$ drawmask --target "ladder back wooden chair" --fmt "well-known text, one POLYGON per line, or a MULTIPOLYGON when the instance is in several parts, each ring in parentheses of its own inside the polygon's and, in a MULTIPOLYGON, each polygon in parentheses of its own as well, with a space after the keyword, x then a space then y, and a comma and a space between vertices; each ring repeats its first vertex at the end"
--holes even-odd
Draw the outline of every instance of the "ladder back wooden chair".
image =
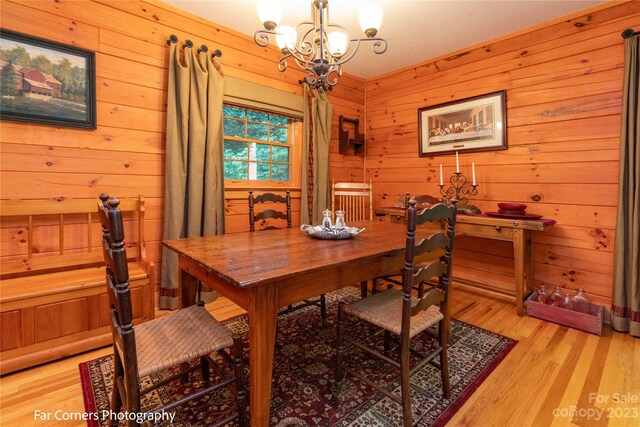
MULTIPOLYGON (((381 281, 387 284, 387 287, 394 285, 398 286, 402 286, 402 277, 399 273, 395 275, 377 277, 372 280, 372 293, 376 293, 378 290, 378 281, 381 281)), ((440 203, 439 200, 434 197, 427 195, 421 195, 417 196, 414 196, 417 210, 422 210, 421 206, 431 206, 440 203)), ((425 285, 430 286, 430 283, 423 281, 414 285, 414 289, 418 291, 418 298, 423 297, 425 285)), ((411 198, 410 193, 406 192, 404 197, 405 221, 405 225, 407 222, 407 218, 409 203, 411 198)))
MULTIPOLYGON (((331 190, 331 210, 335 213, 337 209, 345 212, 345 221, 348 226, 350 222, 356 221, 373 220, 374 216, 373 204, 372 181, 371 178, 368 183, 346 182, 336 182, 332 179, 331 190)), ((367 281, 360 282, 361 294, 363 298, 367 296, 367 281)))
MULTIPOLYGON (((292 228, 291 202, 290 191, 287 189, 285 197, 272 193, 263 193, 255 197, 253 190, 250 190, 248 195, 249 213, 249 223, 251 232, 255 231, 255 225, 256 221, 262 221, 270 218, 277 219, 285 219, 287 222, 287 228, 292 228), (284 203, 285 212, 269 208, 258 213, 255 213, 256 203, 280 203, 284 203)), ((326 299, 324 293, 316 300, 308 300, 295 305, 291 305, 285 310, 279 311, 279 314, 284 314, 312 305, 316 305, 320 307, 322 324, 326 325, 327 314, 326 303, 326 299)), ((280 228, 273 225, 270 225, 260 230, 267 230, 280 228)))
MULTIPOLYGON (((255 225, 256 221, 263 221, 267 219, 283 219, 287 221, 287 228, 292 228, 291 213, 291 204, 290 191, 287 190, 285 197, 272 193, 264 193, 254 197, 253 190, 249 190, 249 215, 250 231, 255 231, 255 225), (267 209, 256 214, 255 211, 255 203, 285 203, 285 213, 280 210, 267 209)), ((273 225, 269 225, 261 229, 263 230, 276 229, 281 228, 273 225)))
POLYGON ((341 210, 345 212, 345 220, 348 224, 354 221, 373 220, 374 216, 373 204, 372 181, 371 178, 368 183, 345 182, 336 182, 332 179, 331 204, 331 211, 341 210))
MULTIPOLYGON (((452 268, 452 256, 456 215, 455 200, 450 207, 440 203, 416 215, 416 201, 412 199, 407 212, 405 267, 402 272, 402 289, 390 288, 348 305, 341 301, 338 308, 337 359, 335 375, 337 382, 343 378, 343 372, 351 374, 368 384, 398 403, 402 406, 404 426, 412 426, 412 418, 410 377, 429 363, 440 368, 443 387, 443 395, 448 399, 451 394, 447 355, 447 348, 449 328, 444 325, 450 317, 447 301, 452 268), (396 396, 382 386, 370 380, 354 369, 348 369, 343 366, 344 354, 356 347, 392 365, 400 370, 401 384, 401 397, 396 396), (421 360, 412 367, 409 366, 410 344, 411 338, 437 324, 439 328, 437 348, 428 355, 421 355, 421 360), (345 334, 345 315, 353 316, 377 327, 378 331, 363 342, 355 340, 345 334), (447 221, 446 229, 416 242, 416 225, 429 221, 433 222, 442 219, 447 221), (412 296, 413 285, 432 277, 438 277, 439 286, 428 290, 420 299, 412 296), (415 257, 430 252, 444 250, 444 255, 438 259, 416 269, 414 263, 415 257), (399 338, 399 361, 391 357, 389 349, 392 334, 399 338), (378 349, 379 344, 371 339, 384 331, 383 352, 378 349), (440 362, 437 366, 433 360, 439 356, 440 362), (345 348, 345 342, 349 344, 349 348, 345 348)), ((362 326, 361 321, 351 327, 362 326)))
MULTIPOLYGON (((184 403, 226 386, 234 387, 236 391, 237 411, 215 425, 221 426, 237 419, 241 426, 247 425, 246 406, 241 337, 233 335, 208 312, 202 302, 171 314, 139 325, 133 325, 133 319, 122 214, 118 207, 120 200, 102 193, 98 202, 98 215, 103 231, 103 252, 106 265, 106 282, 114 350, 114 364, 113 387, 110 409, 117 414, 122 409, 130 413, 141 412, 141 396, 161 386, 178 379, 187 382, 191 371, 200 369, 205 385, 201 390, 149 412, 157 412, 171 410, 184 403), (212 385, 210 379, 210 364, 218 364, 209 356, 216 351, 226 361, 233 366, 234 375, 224 378, 212 385), (164 375, 164 380, 145 388, 141 388, 141 378, 155 373, 164 375), (179 367, 180 371, 172 375, 170 368, 179 367), (233 347, 233 356, 224 350, 233 347), (200 360, 191 367, 189 361, 200 360)), ((129 421, 129 426, 138 426, 135 419, 129 421)))

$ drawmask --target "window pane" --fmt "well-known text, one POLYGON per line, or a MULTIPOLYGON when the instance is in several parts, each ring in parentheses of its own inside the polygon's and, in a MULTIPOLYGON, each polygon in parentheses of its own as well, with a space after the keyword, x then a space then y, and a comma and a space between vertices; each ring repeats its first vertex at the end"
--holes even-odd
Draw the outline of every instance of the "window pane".
POLYGON ((224 159, 237 159, 246 160, 248 156, 248 144, 244 142, 225 140, 224 143, 224 159))
POLYGON ((248 120, 257 122, 266 123, 268 118, 268 114, 261 113, 254 111, 250 111, 250 109, 247 113, 248 120))
POLYGON ((270 123, 276 125, 287 126, 288 124, 288 120, 286 117, 270 115, 270 123))
POLYGON ((257 180, 262 180, 266 181, 270 180, 270 167, 269 163, 258 163, 257 166, 257 180))
POLYGON ((295 119, 259 110, 254 110, 239 106, 223 105, 224 156, 224 171, 225 179, 233 180, 266 181, 289 181, 291 177, 292 147, 293 134, 289 132, 290 124, 295 119))
POLYGON ((245 126, 244 121, 225 118, 224 121, 224 135, 227 136, 241 137, 245 137, 245 126))
POLYGON ((285 143, 288 142, 288 128, 285 128, 272 126, 271 129, 271 136, 270 134, 271 141, 276 142, 281 142, 285 143))
POLYGON ((226 160, 224 162, 224 173, 225 179, 235 179, 244 180, 248 179, 247 172, 247 162, 232 161, 226 160))
POLYGON ((263 161, 269 162, 271 160, 270 149, 270 145, 265 144, 261 144, 251 143, 250 146, 250 160, 254 160, 263 161))
POLYGON ((272 164, 272 180, 275 181, 288 181, 289 179, 289 165, 276 164, 272 164))
POLYGON ((249 162, 248 166, 249 170, 249 180, 255 180, 266 181, 270 180, 270 164, 261 162, 249 162))
POLYGON ((248 138, 258 140, 264 141, 268 141, 268 126, 265 124, 261 124, 249 123, 247 124, 248 130, 248 138))
POLYGON ((237 118, 244 119, 245 117, 245 110, 241 108, 237 108, 225 105, 223 108, 223 112, 224 116, 232 117, 237 118))
POLYGON ((275 162, 289 163, 289 148, 287 147, 273 146, 272 149, 273 150, 273 154, 272 161, 275 162))

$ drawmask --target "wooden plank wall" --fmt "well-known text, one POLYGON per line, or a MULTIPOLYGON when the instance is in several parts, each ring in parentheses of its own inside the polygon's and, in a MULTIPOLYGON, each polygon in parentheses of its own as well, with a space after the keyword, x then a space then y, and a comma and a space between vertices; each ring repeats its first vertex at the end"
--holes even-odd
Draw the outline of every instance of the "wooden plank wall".
MULTIPOLYGON (((2 121, 0 138, 0 198, 11 199, 93 198, 102 192, 127 197, 145 196, 147 204, 146 239, 151 260, 159 263, 162 234, 164 160, 168 48, 165 42, 171 34, 176 34, 181 42, 190 38, 197 47, 205 43, 209 48, 222 50, 223 56, 218 59, 225 74, 300 94, 302 89, 298 81, 304 75, 294 69, 282 74, 275 69, 279 51, 274 48, 261 48, 249 37, 155 1, 94 1, 68 2, 32 0, 2 0, 2 28, 96 51, 96 70, 98 126, 97 130, 82 130, 2 121)), ((364 157, 338 155, 337 124, 339 115, 357 118, 364 118, 364 80, 345 75, 330 96, 335 111, 331 158, 332 177, 338 180, 363 180, 364 157)), ((235 232, 248 229, 246 190, 228 191, 226 204, 228 231, 235 232)), ((3 258, 26 252, 25 228, 9 221, 2 224, 0 244, 3 258)), ((46 223, 35 238, 37 250, 44 253, 52 249, 47 236, 56 235, 56 230, 47 230, 46 223)), ((300 192, 294 191, 294 220, 299 221, 300 192)), ((72 224, 66 233, 74 233, 72 224)))
MULTIPOLYGON (((496 211, 498 202, 509 201, 527 203, 529 212, 558 220, 557 226, 534 236, 535 282, 584 289, 594 300, 609 304, 611 296, 617 196, 620 120, 623 64, 623 29, 631 27, 640 30, 640 2, 617 2, 541 26, 366 81, 367 151, 365 162, 366 178, 373 178, 377 205, 391 205, 397 196, 406 192, 439 195, 439 163, 450 175, 455 169, 455 155, 418 158, 418 108, 505 89, 507 94, 508 150, 460 154, 461 170, 470 175, 471 162, 475 161, 479 194, 470 201, 484 211, 496 211)), ((455 274, 502 288, 513 288, 512 249, 508 243, 463 237, 457 244, 455 274)))

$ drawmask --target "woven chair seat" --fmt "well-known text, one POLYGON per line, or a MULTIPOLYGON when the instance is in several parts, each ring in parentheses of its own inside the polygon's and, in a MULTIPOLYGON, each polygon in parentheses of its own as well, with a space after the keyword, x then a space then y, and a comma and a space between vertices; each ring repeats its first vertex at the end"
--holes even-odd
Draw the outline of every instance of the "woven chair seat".
POLYGON ((193 305, 166 316, 135 326, 136 348, 139 378, 184 363, 225 348, 232 347, 234 343, 231 333, 221 324, 203 307, 193 305))
MULTIPOLYGON (((395 288, 391 288, 362 299, 354 303, 346 305, 344 309, 345 313, 355 316, 368 322, 385 329, 397 335, 401 335, 402 317, 402 306, 403 292, 395 288)), ((434 325, 444 318, 438 306, 434 305, 410 318, 410 338, 421 332, 434 325)), ((417 304, 417 299, 412 296, 412 305, 417 304)))

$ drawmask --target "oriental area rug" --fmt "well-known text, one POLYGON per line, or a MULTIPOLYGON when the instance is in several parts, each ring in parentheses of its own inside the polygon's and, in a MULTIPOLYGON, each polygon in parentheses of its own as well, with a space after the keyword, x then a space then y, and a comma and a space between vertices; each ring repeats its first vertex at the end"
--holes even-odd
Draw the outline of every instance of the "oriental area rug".
MULTIPOLYGON (((279 326, 275 353, 271 402, 271 425, 276 427, 319 426, 379 426, 390 427, 402 425, 402 411, 400 406, 351 375, 336 385, 334 379, 337 302, 341 300, 349 302, 359 299, 359 288, 343 288, 327 295, 328 325, 322 328, 318 306, 311 306, 279 317, 279 326)), ((452 390, 451 399, 443 399, 440 371, 431 364, 414 374, 411 380, 414 424, 418 426, 442 426, 447 422, 512 349, 517 341, 453 319, 449 361, 452 390)), ((176 409, 173 422, 165 421, 153 425, 174 426, 204 426, 214 424, 235 410, 235 395, 231 390, 223 389, 182 405, 176 409)), ((112 388, 112 356, 108 356, 80 364, 80 371, 86 412, 97 413, 109 410, 109 399, 112 388)), ((357 369, 400 396, 400 376, 397 370, 356 350, 347 355, 344 363, 357 369)), ((170 401, 174 401, 202 386, 197 370, 190 378, 194 381, 184 386, 177 380, 143 397, 142 412, 151 411, 170 401)), ((246 317, 242 316, 223 323, 231 330, 244 335, 245 366, 248 366, 248 342, 246 317)), ((436 339, 427 332, 413 338, 412 345, 419 353, 426 354, 435 346, 436 339)), ((163 377, 154 375, 143 379, 143 385, 161 381, 163 377)), ((89 427, 108 425, 108 421, 88 420, 89 427)))

